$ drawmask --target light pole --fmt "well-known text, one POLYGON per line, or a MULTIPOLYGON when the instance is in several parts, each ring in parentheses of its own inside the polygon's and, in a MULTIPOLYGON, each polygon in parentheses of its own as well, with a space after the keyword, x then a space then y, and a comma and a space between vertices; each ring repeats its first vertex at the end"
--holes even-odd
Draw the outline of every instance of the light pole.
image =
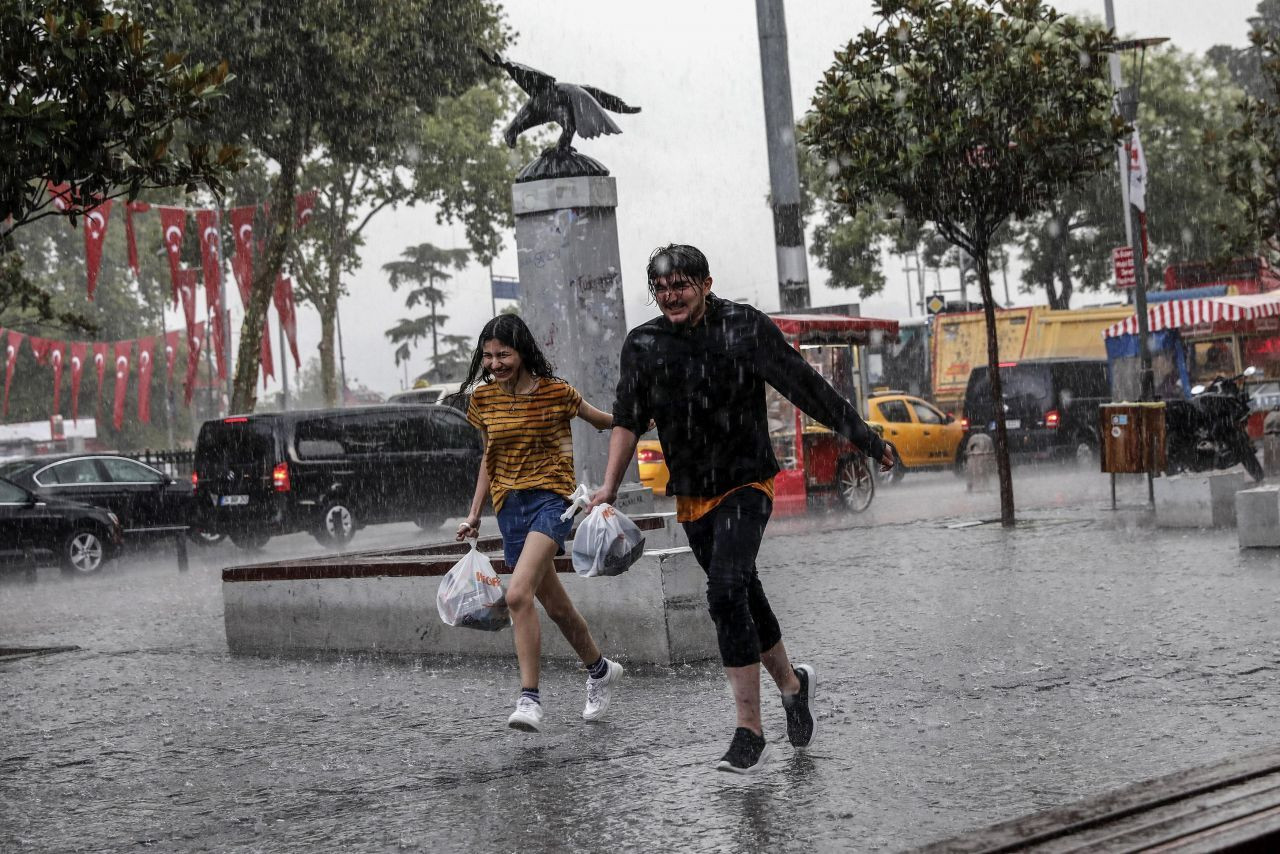
MULTIPOLYGON (((1137 270, 1134 287, 1134 300, 1138 326, 1140 369, 1139 400, 1148 401, 1154 399, 1154 386, 1147 311, 1148 268, 1141 231, 1133 227, 1133 218, 1137 213, 1130 197, 1130 162, 1129 145, 1118 148, 1118 159, 1127 246, 1131 248, 1137 270)), ((1110 75, 1116 92, 1116 107, 1121 118, 1127 123, 1136 127, 1137 114, 1146 48, 1166 42, 1168 38, 1156 37, 1115 42, 1109 56, 1110 75), (1134 82, 1131 86, 1124 86, 1121 65, 1120 52, 1139 51, 1134 82)), ((1104 0, 1107 27, 1114 37, 1116 30, 1113 0, 1104 0)))

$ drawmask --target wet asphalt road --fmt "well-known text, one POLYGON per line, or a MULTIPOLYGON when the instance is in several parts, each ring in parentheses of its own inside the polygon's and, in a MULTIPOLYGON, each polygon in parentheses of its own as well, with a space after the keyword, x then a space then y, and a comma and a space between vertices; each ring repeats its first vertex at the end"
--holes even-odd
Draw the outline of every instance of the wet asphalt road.
MULTIPOLYGON (((787 747, 780 703, 765 701, 765 729, 778 751, 767 772, 750 783, 708 769, 732 734, 732 704, 717 666, 710 664, 629 672, 607 722, 581 723, 584 674, 566 665, 549 665, 542 680, 550 727, 540 736, 516 734, 503 726, 518 689, 514 664, 459 660, 281 660, 232 658, 225 649, 219 569, 245 558, 229 546, 192 551, 192 571, 181 576, 163 551, 133 557, 95 578, 68 580, 42 569, 35 584, 0 581, 0 646, 77 645, 80 650, 0 662, 7 700, 0 714, 0 849, 61 851, 186 850, 753 851, 898 850, 1174 770, 1275 744, 1280 556, 1237 551, 1234 532, 1169 532, 1150 528, 1141 480, 1121 484, 1122 512, 1110 512, 1106 477, 1058 468, 1023 469, 1017 483, 1023 524, 1011 532, 994 525, 962 526, 997 514, 994 493, 969 494, 951 474, 916 475, 879 495, 870 513, 852 520, 838 514, 774 521, 761 553, 762 575, 794 657, 817 666, 820 690, 820 738, 806 756, 787 747)), ((424 535, 408 525, 366 529, 356 547, 421 541, 424 535)), ((321 552, 309 537, 274 540, 264 558, 321 552)))

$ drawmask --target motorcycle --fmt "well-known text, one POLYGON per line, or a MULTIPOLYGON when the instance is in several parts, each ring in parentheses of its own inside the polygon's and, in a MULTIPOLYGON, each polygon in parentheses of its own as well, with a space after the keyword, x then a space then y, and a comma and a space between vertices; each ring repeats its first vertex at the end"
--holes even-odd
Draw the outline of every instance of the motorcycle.
POLYGON ((1263 481, 1264 473, 1244 425, 1251 412, 1247 396, 1239 381, 1255 374, 1257 369, 1250 367, 1235 377, 1216 376, 1208 385, 1197 385, 1191 389, 1192 400, 1171 400, 1166 403, 1166 428, 1167 470, 1170 475, 1184 470, 1194 472, 1229 468, 1240 463, 1255 481, 1263 481))

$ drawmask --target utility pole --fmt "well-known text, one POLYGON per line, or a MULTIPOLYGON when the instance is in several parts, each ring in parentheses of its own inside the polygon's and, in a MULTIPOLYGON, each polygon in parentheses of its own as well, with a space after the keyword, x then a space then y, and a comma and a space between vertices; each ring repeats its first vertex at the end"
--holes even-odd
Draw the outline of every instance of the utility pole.
POLYGON ((911 275, 913 269, 908 255, 905 253, 901 256, 904 264, 903 271, 905 275, 908 300, 908 309, 909 317, 914 317, 912 292, 911 275))
POLYGON ((810 297, 803 223, 800 212, 800 194, 795 135, 795 119, 792 107, 784 5, 783 0, 756 0, 766 128, 780 304, 781 311, 793 311, 809 307, 810 297))
POLYGON ((345 370, 345 356, 343 344, 341 325, 339 307, 339 301, 335 301, 335 326, 337 334, 339 361, 341 384, 341 405, 345 407, 347 396, 347 380, 345 370))

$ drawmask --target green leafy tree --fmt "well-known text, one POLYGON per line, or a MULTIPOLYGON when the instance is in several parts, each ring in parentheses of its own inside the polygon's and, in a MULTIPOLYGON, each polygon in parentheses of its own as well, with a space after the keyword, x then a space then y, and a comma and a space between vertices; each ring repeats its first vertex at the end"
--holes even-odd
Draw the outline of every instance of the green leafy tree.
POLYGON ((350 3, 345 0, 313 0, 304 4, 279 3, 274 0, 146 0, 168 40, 189 43, 197 56, 224 57, 238 77, 227 84, 228 99, 218 104, 209 121, 274 163, 269 200, 272 215, 258 259, 237 355, 232 402, 235 411, 251 411, 255 405, 260 337, 277 270, 294 249, 293 204, 301 171, 309 157, 323 156, 336 164, 358 165, 393 162, 405 154, 404 127, 436 112, 443 99, 457 97, 490 78, 492 70, 476 54, 476 47, 501 50, 508 40, 496 5, 488 0, 399 0, 377 4, 350 3))
POLYGON ((448 320, 448 316, 437 313, 437 306, 444 302, 443 284, 452 278, 447 269, 462 270, 468 262, 470 254, 467 249, 441 249, 427 242, 402 250, 402 259, 384 264, 382 269, 388 274, 392 290, 399 290, 402 285, 411 285, 406 295, 405 304, 408 309, 425 304, 429 309, 428 313, 414 318, 402 318, 385 333, 392 343, 399 345, 394 353, 397 366, 409 358, 411 350, 421 339, 430 336, 432 343, 432 372, 439 373, 440 362, 439 331, 448 320))
MULTIPOLYGON (((1169 264, 1222 257, 1231 250, 1221 231, 1195 226, 1199 222, 1226 222, 1241 216, 1241 205, 1206 162, 1204 138, 1223 138, 1237 121, 1232 106, 1243 94, 1213 62, 1170 48, 1148 53, 1137 120, 1148 166, 1147 199, 1150 263, 1158 270, 1169 264)), ((1068 309, 1076 291, 1094 292, 1114 287, 1110 247, 1125 245, 1124 222, 1115 170, 1107 170, 1082 185, 1065 189, 1042 210, 1015 228, 1015 240, 1024 261, 1022 284, 1028 292, 1042 291, 1053 308, 1068 309)))
POLYGON ((102 0, 33 0, 0 4, 0 82, 7 94, 0 104, 0 148, 4 153, 0 174, 0 220, 10 216, 12 228, 55 214, 75 219, 80 207, 100 198, 135 197, 146 188, 184 186, 191 191, 201 185, 217 189, 225 172, 236 164, 238 151, 225 145, 215 152, 207 142, 189 141, 181 154, 174 142, 187 125, 205 118, 229 80, 226 63, 187 65, 180 53, 162 53, 140 19, 116 11, 102 0), (46 189, 46 182, 70 183, 71 208, 60 212, 46 189))
MULTIPOLYGON (((1112 162, 1125 125, 1112 115, 1112 92, 1107 81, 1105 53, 1111 37, 1100 28, 1063 16, 1038 0, 880 0, 874 4, 879 21, 840 50, 819 85, 805 129, 806 143, 835 165, 836 199, 852 209, 887 198, 895 200, 908 220, 931 223, 938 233, 973 258, 988 326, 988 365, 999 365, 989 252, 998 230, 1012 219, 1030 218, 1066 189, 1085 182, 1112 162)), ((1006 428, 1002 408, 996 405, 996 445, 1003 524, 1015 522, 1006 428)), ((992 371, 992 399, 1002 400, 999 371, 992 371)))
POLYGON ((1208 59, 1225 69, 1235 84, 1243 89, 1251 98, 1274 99, 1275 93, 1263 68, 1265 60, 1263 46, 1267 40, 1280 34, 1280 0, 1260 0, 1257 7, 1257 14, 1249 19, 1250 29, 1250 45, 1243 48, 1227 45, 1215 45, 1206 52, 1208 59), (1252 33, 1258 33, 1258 38, 1253 38, 1252 33))
POLYGON ((332 406, 337 400, 334 348, 338 301, 344 293, 343 277, 357 269, 365 232, 376 215, 390 207, 423 203, 433 206, 438 221, 462 221, 473 253, 481 263, 489 262, 500 246, 498 228, 512 224, 510 186, 519 164, 532 155, 531 144, 523 140, 515 156, 496 142, 495 126, 513 102, 507 92, 495 85, 475 86, 456 98, 441 99, 433 114, 409 118, 399 130, 395 145, 367 149, 359 162, 339 161, 322 151, 308 161, 303 171, 303 185, 319 188, 314 224, 299 234, 295 253, 290 258, 302 298, 317 308, 321 322, 320 360, 326 403, 332 406), (403 168, 402 155, 412 162, 403 168))

